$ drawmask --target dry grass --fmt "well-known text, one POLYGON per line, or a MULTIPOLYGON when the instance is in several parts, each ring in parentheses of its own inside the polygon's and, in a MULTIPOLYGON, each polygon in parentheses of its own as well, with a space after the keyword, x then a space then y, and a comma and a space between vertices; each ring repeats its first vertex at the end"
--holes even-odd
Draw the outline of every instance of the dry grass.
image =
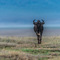
POLYGON ((47 59, 50 60, 60 60, 60 56, 59 56, 57 57, 56 57, 52 59, 47 59))
MULTIPOLYGON (((36 37, 0 37, 0 56, 1 60, 2 60, 6 59, 4 60, 47 60, 51 59, 55 60, 55 56, 56 57, 60 56, 60 52, 59 54, 60 50, 60 36, 56 37, 43 37, 42 40, 42 44, 38 45, 40 44, 37 44, 37 40, 36 37), (4 58, 4 59, 3 59, 3 58, 4 58)), ((59 59, 60 59, 60 58, 59 57, 59 59)))
POLYGON ((30 54, 27 54, 21 51, 15 51, 7 50, 3 50, 1 51, 0 52, 0 57, 3 58, 1 57, 8 58, 10 60, 10 59, 13 60, 36 60, 38 59, 34 56, 30 54), (7 52, 8 52, 8 53, 7 54, 7 52), (3 54, 2 55, 2 53, 3 53, 3 54))

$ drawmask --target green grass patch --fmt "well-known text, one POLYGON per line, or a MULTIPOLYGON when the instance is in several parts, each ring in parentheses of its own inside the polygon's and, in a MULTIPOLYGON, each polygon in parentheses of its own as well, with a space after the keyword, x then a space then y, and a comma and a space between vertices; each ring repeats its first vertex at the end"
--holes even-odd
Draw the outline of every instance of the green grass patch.
POLYGON ((49 54, 54 52, 55 53, 59 53, 60 51, 60 50, 50 50, 38 49, 28 49, 24 48, 26 49, 20 49, 24 52, 34 54, 38 54, 49 55, 49 54))
POLYGON ((37 60, 48 60, 48 58, 46 57, 42 57, 44 58, 40 58, 37 60))
POLYGON ((45 50, 33 49, 22 49, 23 52, 25 52, 33 54, 49 54, 50 51, 49 50, 45 50))
POLYGON ((12 60, 14 59, 8 58, 0 57, 0 60, 12 60))

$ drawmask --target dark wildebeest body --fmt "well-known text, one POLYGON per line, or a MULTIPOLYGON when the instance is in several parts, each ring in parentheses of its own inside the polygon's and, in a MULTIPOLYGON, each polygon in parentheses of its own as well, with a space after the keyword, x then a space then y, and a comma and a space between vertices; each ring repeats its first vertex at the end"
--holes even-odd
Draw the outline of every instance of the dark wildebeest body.
POLYGON ((43 30, 43 26, 44 22, 43 19, 41 23, 39 20, 36 22, 34 21, 36 20, 33 20, 34 28, 34 30, 37 36, 38 42, 38 44, 41 44, 42 36, 43 30))

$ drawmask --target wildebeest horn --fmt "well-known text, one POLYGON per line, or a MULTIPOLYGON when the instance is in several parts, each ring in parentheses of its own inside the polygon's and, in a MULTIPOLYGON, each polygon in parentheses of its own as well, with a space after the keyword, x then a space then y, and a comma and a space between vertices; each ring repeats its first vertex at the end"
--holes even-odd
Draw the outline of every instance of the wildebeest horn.
POLYGON ((42 22, 44 22, 43 18, 42 20, 41 18, 42 22))
POLYGON ((43 24, 45 24, 44 20, 42 19, 41 19, 43 24))
POLYGON ((33 21, 34 23, 36 19, 34 19, 33 21))

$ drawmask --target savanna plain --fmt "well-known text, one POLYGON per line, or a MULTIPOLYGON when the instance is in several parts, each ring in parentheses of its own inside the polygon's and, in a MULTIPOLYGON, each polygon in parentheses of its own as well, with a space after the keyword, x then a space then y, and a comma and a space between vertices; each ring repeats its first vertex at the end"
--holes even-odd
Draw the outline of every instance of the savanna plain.
POLYGON ((46 37, 48 36, 44 37, 43 35, 42 39, 42 43, 40 44, 36 43, 38 42, 36 37, 18 37, 12 36, 10 37, 6 36, 8 37, 2 36, 4 37, 0 36, 0 60, 58 60, 56 59, 60 60, 60 36, 54 36, 46 37))

